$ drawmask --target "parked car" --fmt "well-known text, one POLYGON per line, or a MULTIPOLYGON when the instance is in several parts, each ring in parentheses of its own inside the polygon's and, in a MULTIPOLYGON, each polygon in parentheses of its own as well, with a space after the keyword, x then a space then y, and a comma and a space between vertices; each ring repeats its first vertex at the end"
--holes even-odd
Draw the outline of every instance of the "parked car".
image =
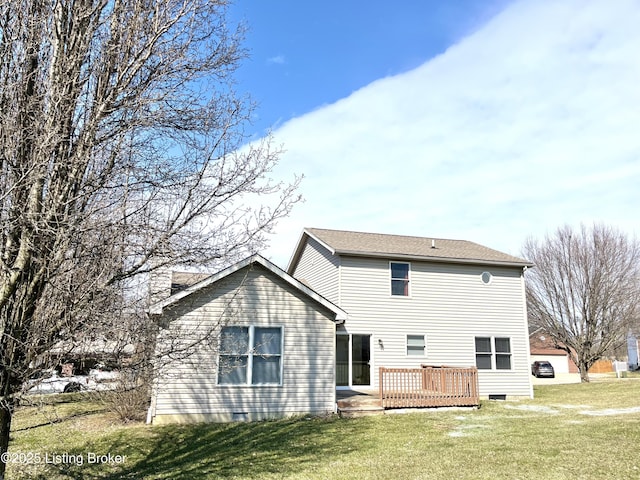
POLYGON ((60 376, 56 370, 50 369, 38 373, 26 382, 25 388, 28 393, 35 394, 68 393, 89 390, 97 391, 114 389, 119 375, 118 371, 105 371, 97 369, 91 369, 87 375, 60 376))
POLYGON ((534 361, 531 368, 531 373, 537 378, 543 377, 547 377, 554 378, 555 374, 554 369, 550 362, 546 361, 534 361))

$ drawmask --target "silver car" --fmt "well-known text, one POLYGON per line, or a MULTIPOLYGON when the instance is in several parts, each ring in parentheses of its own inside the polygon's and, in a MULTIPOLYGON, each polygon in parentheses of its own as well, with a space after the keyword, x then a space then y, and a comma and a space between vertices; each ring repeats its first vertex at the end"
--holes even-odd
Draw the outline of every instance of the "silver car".
POLYGON ((547 377, 554 378, 555 374, 554 369, 550 362, 546 361, 536 361, 532 363, 531 371, 532 375, 538 378, 543 377, 547 377))

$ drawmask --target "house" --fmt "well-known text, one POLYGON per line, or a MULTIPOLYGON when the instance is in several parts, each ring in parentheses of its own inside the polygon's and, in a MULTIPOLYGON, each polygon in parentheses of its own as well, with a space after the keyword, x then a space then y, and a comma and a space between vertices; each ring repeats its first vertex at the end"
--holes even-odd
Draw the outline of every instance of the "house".
MULTIPOLYGON (((571 355, 557 342, 552 337, 544 328, 533 326, 530 329, 530 342, 531 362, 538 361, 547 361, 553 365, 555 374, 564 374, 564 381, 569 383, 580 382, 579 370, 571 355)), ((599 358, 589 369, 588 373, 595 374, 611 373, 615 371, 615 362, 610 358, 599 358)), ((625 368, 633 369, 631 361, 631 356, 628 362, 619 362, 620 366, 619 370, 622 369, 622 364, 626 363, 625 368)), ((628 347, 632 346, 628 339, 628 347)))
POLYGON ((529 340, 530 344, 531 362, 538 361, 548 361, 554 368, 555 374, 575 374, 579 373, 578 368, 571 358, 567 351, 560 347, 545 330, 539 327, 532 327, 530 330, 529 340))
POLYGON ((213 275, 201 276, 159 271, 151 284, 152 303, 149 311, 161 327, 156 348, 166 362, 157 364, 148 419, 155 424, 174 422, 256 420, 304 413, 319 414, 336 411, 336 389, 378 389, 381 367, 411 369, 430 373, 452 369, 428 369, 423 366, 473 367, 474 391, 478 385, 481 398, 532 397, 526 307, 523 275, 530 262, 468 241, 412 237, 308 228, 303 231, 286 272, 257 254, 213 275))
POLYGON ((338 389, 357 389, 378 388, 378 368, 414 368, 423 365, 441 365, 462 367, 477 366, 480 397, 488 398, 533 397, 532 390, 524 278, 524 271, 533 265, 525 260, 467 241, 306 228, 301 235, 287 269, 290 274, 348 313, 348 320, 336 327, 336 385, 338 389))
POLYGON ((633 370, 638 370, 640 367, 639 361, 640 343, 637 336, 632 332, 634 331, 629 331, 627 338, 628 369, 633 370))
POLYGON ((346 320, 345 312, 261 256, 254 255, 216 274, 195 278, 189 275, 164 272, 154 277, 152 288, 155 302, 150 306, 150 314, 156 317, 162 327, 157 342, 157 351, 172 350, 167 362, 157 365, 158 374, 153 387, 148 419, 155 424, 182 422, 257 420, 304 413, 321 414, 335 411, 336 394, 334 365, 336 325, 346 320))

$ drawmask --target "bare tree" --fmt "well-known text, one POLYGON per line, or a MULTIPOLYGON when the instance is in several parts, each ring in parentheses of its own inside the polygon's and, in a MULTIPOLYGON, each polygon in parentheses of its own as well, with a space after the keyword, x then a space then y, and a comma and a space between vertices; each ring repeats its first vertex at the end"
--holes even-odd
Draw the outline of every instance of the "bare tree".
MULTIPOLYGON (((251 103, 234 95, 232 73, 245 54, 239 45, 243 29, 230 30, 225 16, 227 0, 31 0, 0 0, 0 453, 6 452, 16 395, 37 360, 53 346, 91 328, 98 319, 108 323, 114 302, 125 300, 135 277, 172 264, 216 264, 261 248, 274 223, 289 212, 296 200, 297 178, 290 184, 273 183, 268 177, 280 154, 268 141, 239 150, 244 141, 242 127, 250 114, 251 103)), ((4 464, 0 462, 0 480, 4 477, 4 464)))
POLYGON ((548 235, 541 241, 529 238, 523 249, 523 255, 535 263, 535 268, 527 272, 527 303, 530 323, 545 329, 557 344, 567 352, 579 368, 582 381, 589 382, 588 370, 598 359, 624 343, 629 326, 637 321, 640 310, 640 246, 635 239, 629 239, 622 233, 608 226, 595 224, 591 229, 583 225, 578 232, 567 226, 560 228, 552 235, 548 235))

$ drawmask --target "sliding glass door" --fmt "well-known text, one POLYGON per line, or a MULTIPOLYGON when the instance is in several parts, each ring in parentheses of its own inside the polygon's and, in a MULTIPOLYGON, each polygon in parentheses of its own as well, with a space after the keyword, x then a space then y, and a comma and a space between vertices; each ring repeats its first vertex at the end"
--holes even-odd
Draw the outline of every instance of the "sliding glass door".
POLYGON ((370 386, 371 352, 371 335, 355 334, 337 334, 336 339, 336 387, 363 386, 370 386))
POLYGON ((336 386, 341 387, 349 387, 349 351, 350 335, 336 335, 336 386))

